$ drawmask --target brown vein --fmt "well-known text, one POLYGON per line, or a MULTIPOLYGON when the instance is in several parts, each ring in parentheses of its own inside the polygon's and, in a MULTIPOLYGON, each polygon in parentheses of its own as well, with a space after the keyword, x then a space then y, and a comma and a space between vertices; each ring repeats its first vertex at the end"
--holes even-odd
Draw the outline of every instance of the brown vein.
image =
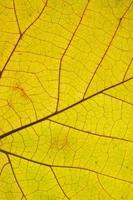
POLYGON ((46 0, 46 1, 41 11, 37 17, 36 17, 34 21, 33 19, 33 22, 25 29, 23 33, 22 32, 18 39, 15 45, 14 46, 14 47, 8 57, 1 71, 0 72, 0 78, 2 78, 2 76, 6 67, 14 53, 20 41, 24 35, 29 29, 41 16, 47 5, 48 0, 46 0))
POLYGON ((125 78, 128 72, 133 60, 133 57, 130 62, 124 75, 123 80, 125 80, 125 78))
POLYGON ((84 130, 74 127, 73 126, 58 122, 54 120, 48 119, 48 120, 52 122, 60 125, 74 130, 89 134, 90 135, 96 136, 100 137, 105 138, 116 140, 120 140, 121 141, 133 143, 133 141, 128 139, 122 138, 117 137, 108 135, 104 135, 97 133, 92 132, 84 130))
POLYGON ((17 14, 16 7, 15 0, 13 0, 13 7, 16 20, 19 32, 20 35, 22 35, 22 32, 21 31, 19 22, 17 14))
POLYGON ((103 94, 107 96, 115 99, 127 104, 133 106, 133 103, 131 103, 127 101, 114 96, 103 92, 103 94))
POLYGON ((70 199, 65 192, 60 183, 52 167, 50 165, 50 168, 52 172, 52 174, 53 174, 56 181, 58 185, 65 197, 69 200, 70 200, 70 199))
POLYGON ((31 126, 37 124, 46 120, 49 118, 61 113, 74 107, 88 100, 89 99, 90 99, 108 90, 120 85, 132 80, 133 78, 133 77, 132 77, 128 79, 120 82, 108 87, 93 94, 83 99, 80 99, 82 100, 75 102, 77 103, 72 104, 69 106, 60 110, 49 115, 39 119, 30 123, 17 128, 5 133, 1 135, 0 134, 0 139, 2 139, 10 135, 12 135, 12 134, 22 130, 31 126))
POLYGON ((86 5, 83 11, 82 15, 78 24, 73 33, 71 38, 70 39, 68 44, 64 52, 63 53, 62 58, 61 56, 59 67, 58 82, 58 89, 57 100, 56 111, 58 111, 59 102, 60 98, 60 89, 61 85, 60 87, 61 77, 61 73, 62 63, 66 53, 70 46, 72 42, 74 37, 75 37, 76 32, 77 32, 82 21, 88 6, 89 2, 89 0, 88 0, 86 5))
POLYGON ((57 165, 49 164, 36 161, 22 156, 6 151, 2 149, 0 149, 0 152, 4 153, 4 154, 13 156, 27 161, 37 164, 42 165, 46 167, 58 168, 69 169, 81 170, 90 172, 95 174, 99 174, 99 175, 113 179, 120 181, 125 182, 129 184, 133 184, 133 181, 120 178, 106 174, 105 174, 101 172, 99 172, 95 170, 88 168, 77 166, 71 166, 57 165))
POLYGON ((6 155, 8 159, 11 169, 13 175, 18 186, 18 187, 20 190, 22 194, 22 198, 21 198, 22 200, 24 196, 25 199, 27 199, 19 183, 13 168, 12 163, 11 161, 8 153, 6 153, 6 155))
POLYGON ((112 194, 111 196, 110 193, 106 190, 101 182, 98 174, 96 174, 97 176, 98 181, 100 185, 103 190, 111 199, 116 200, 113 196, 112 198, 112 194))
POLYGON ((123 19, 127 13, 131 6, 133 2, 133 1, 132 1, 122 16, 119 20, 118 24, 114 33, 105 51, 102 57, 95 70, 86 88, 84 93, 83 98, 84 99, 88 90, 88 89, 90 86, 99 68, 108 52, 115 37, 118 31, 123 19))
POLYGON ((0 177, 5 168, 9 163, 10 162, 8 162, 4 164, 0 171, 0 177))

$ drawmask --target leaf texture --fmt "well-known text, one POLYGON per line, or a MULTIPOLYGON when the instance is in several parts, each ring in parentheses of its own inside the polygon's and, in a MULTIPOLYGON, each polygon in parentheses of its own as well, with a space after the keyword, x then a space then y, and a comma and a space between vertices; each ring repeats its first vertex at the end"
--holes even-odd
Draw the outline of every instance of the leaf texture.
POLYGON ((127 0, 16 0, 0 0, 0 200, 122 200, 133 200, 133 177, 132 173, 133 169, 133 0, 127 0))

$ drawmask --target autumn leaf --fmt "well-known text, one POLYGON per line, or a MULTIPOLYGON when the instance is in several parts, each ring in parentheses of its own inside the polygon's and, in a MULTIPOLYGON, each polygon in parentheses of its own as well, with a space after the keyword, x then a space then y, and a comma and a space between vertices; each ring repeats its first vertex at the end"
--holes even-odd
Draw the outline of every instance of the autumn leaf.
POLYGON ((133 200, 133 155, 133 0, 127 0, 8 0, 0 0, 0 200, 98 200, 133 200))

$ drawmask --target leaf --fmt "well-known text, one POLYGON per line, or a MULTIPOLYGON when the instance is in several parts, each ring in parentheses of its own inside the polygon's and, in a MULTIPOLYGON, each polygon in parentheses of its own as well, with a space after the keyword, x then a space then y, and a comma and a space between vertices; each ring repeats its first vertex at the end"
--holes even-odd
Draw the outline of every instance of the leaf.
POLYGON ((133 133, 133 70, 133 0, 101 0, 97 1, 93 0, 33 0, 0 0, 0 200, 38 200, 36 199, 51 200, 67 199, 76 200, 133 200, 133 133))

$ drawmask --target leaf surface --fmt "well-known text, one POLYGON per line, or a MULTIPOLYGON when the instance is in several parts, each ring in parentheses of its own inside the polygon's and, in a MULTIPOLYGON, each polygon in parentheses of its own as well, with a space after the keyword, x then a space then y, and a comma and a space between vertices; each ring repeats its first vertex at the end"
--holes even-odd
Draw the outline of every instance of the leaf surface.
POLYGON ((133 200, 133 178, 132 174, 133 166, 133 68, 133 0, 101 0, 97 1, 93 0, 33 0, 6 0, 4 1, 0 0, 0 200, 35 200, 39 199, 48 200, 122 200, 133 200))

